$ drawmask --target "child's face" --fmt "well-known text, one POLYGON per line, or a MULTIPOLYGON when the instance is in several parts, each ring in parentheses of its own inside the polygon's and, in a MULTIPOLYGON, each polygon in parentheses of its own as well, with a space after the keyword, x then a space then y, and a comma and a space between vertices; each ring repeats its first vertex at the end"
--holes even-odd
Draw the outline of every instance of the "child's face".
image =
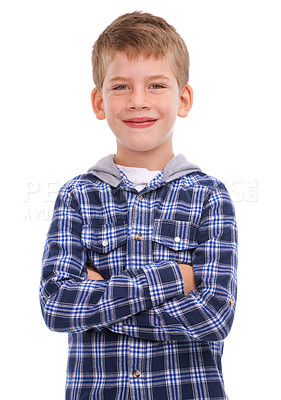
POLYGON ((101 94, 97 89, 93 89, 92 98, 94 111, 99 119, 106 119, 117 140, 117 152, 129 151, 131 155, 135 152, 155 151, 172 151, 172 134, 177 115, 185 117, 192 106, 192 90, 188 84, 180 92, 176 78, 171 69, 169 60, 165 59, 145 58, 141 57, 130 61, 124 53, 117 52, 106 73, 101 94))

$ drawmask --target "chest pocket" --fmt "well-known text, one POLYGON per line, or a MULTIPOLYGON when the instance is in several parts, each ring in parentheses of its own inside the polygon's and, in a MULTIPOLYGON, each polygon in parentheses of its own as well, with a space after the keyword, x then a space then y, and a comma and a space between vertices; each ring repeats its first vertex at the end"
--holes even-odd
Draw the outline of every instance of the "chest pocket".
POLYGON ((161 220, 159 219, 154 221, 154 227, 152 239, 153 243, 153 257, 155 261, 163 259, 172 260, 178 262, 191 263, 191 258, 192 250, 198 246, 197 239, 197 232, 198 226, 190 222, 173 220, 161 220))
POLYGON ((92 225, 85 225, 82 230, 81 237, 82 245, 90 250, 89 253, 90 260, 99 271, 105 279, 109 279, 112 275, 121 273, 125 268, 127 243, 127 223, 118 223, 116 224, 108 224, 96 227, 92 225))
POLYGON ((89 249, 101 254, 106 254, 121 246, 127 242, 127 225, 123 223, 119 225, 113 224, 102 225, 101 227, 94 227, 91 225, 85 225, 82 230, 81 239, 82 244, 89 249))

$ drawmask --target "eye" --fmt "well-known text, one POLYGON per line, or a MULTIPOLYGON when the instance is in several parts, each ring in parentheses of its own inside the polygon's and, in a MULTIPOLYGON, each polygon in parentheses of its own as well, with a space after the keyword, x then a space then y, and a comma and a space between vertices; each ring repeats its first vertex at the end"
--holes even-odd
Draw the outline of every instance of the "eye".
POLYGON ((161 89, 165 87, 164 85, 160 84, 153 84, 148 88, 157 89, 161 89))
POLYGON ((128 86, 126 85, 119 85, 115 87, 114 86, 113 90, 124 90, 128 89, 128 86))

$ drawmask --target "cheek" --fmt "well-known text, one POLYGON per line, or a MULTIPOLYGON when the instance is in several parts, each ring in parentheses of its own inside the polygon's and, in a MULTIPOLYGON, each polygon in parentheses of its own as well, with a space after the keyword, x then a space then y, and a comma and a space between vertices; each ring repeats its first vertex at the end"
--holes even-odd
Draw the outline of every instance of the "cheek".
POLYGON ((109 99, 105 104, 105 111, 107 116, 113 118, 119 114, 122 108, 122 102, 119 98, 115 98, 113 99, 109 99))
POLYGON ((179 106, 179 98, 176 96, 172 96, 171 94, 171 96, 165 99, 162 103, 162 107, 161 107, 163 111, 166 115, 170 115, 177 114, 177 113, 179 106))
POLYGON ((165 105, 165 109, 163 106, 163 113, 166 117, 167 122, 168 120, 172 123, 174 123, 177 117, 178 111, 178 103, 177 99, 173 99, 172 101, 166 104, 165 105))

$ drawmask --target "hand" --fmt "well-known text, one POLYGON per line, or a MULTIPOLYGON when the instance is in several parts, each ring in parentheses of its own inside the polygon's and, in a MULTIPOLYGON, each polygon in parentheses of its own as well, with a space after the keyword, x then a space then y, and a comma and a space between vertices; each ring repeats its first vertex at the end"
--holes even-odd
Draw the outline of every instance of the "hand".
POLYGON ((87 280, 104 280, 104 279, 99 273, 95 271, 91 268, 87 267, 87 280))
POLYGON ((178 264, 179 267, 181 271, 183 280, 184 282, 184 293, 186 297, 190 291, 196 289, 196 285, 194 277, 194 272, 192 266, 191 266, 188 264, 178 264))

